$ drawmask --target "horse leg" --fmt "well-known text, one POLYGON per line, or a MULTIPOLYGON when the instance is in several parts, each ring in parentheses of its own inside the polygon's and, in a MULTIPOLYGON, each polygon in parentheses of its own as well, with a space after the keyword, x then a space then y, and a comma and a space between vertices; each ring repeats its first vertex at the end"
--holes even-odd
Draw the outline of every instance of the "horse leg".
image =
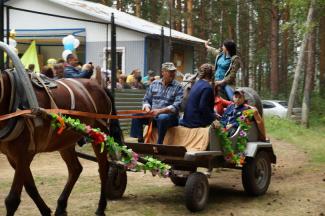
POLYGON ((21 201, 20 196, 21 198, 21 194, 25 179, 26 174, 26 170, 27 170, 30 164, 27 159, 22 155, 20 155, 15 163, 11 162, 11 164, 15 166, 15 172, 14 177, 10 191, 8 195, 5 200, 5 204, 7 212, 6 216, 13 216, 15 213, 21 201))
POLYGON ((67 182, 57 202, 57 207, 55 213, 55 215, 65 215, 67 214, 66 210, 67 206, 67 202, 72 190, 82 171, 82 166, 79 160, 75 151, 75 147, 73 146, 70 148, 65 149, 61 151, 60 152, 61 156, 65 162, 67 166, 69 175, 68 178, 67 182))
MULTIPOLYGON (((37 206, 42 216, 43 215, 51 215, 51 210, 45 203, 41 197, 36 187, 33 176, 29 167, 27 171, 26 169, 26 173, 24 186, 26 191, 31 198, 32 198, 34 202, 37 206)), ((16 169, 16 165, 14 161, 9 158, 8 159, 8 160, 11 166, 15 169, 16 169)), ((29 163, 31 163, 33 156, 32 156, 29 163)))
POLYGON ((108 177, 108 172, 109 166, 107 158, 107 153, 105 150, 102 154, 100 151, 100 145, 94 145, 93 143, 93 148, 97 158, 98 162, 100 179, 101 181, 101 189, 99 202, 98 207, 96 213, 96 215, 100 216, 104 216, 105 214, 105 210, 107 205, 106 192, 106 184, 108 177))

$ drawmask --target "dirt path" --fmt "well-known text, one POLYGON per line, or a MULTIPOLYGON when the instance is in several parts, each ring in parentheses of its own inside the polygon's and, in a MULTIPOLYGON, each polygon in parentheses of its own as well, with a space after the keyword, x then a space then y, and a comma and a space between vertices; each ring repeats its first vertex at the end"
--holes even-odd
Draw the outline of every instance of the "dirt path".
MULTIPOLYGON (((273 168, 273 174, 269 190, 265 196, 254 198, 246 196, 241 185, 240 171, 232 170, 214 172, 213 178, 209 179, 210 185, 210 193, 208 207, 198 215, 286 215, 306 215, 325 216, 325 165, 318 165, 310 164, 306 154, 292 145, 272 139, 279 162, 273 168)), ((107 211, 107 215, 188 215, 189 213, 184 205, 183 189, 174 186, 168 179, 154 178, 149 174, 129 173, 127 190, 122 200, 110 202, 107 211)), ((33 174, 41 194, 54 212, 56 201, 65 183, 67 174, 65 165, 57 153, 38 155, 32 165, 33 174)), ((99 195, 99 181, 97 171, 97 163, 81 160, 84 170, 71 196, 68 208, 69 215, 94 215, 99 195)), ((0 203, 4 202, 5 197, 8 193, 13 176, 13 172, 4 155, 0 154, 0 203)), ((23 192, 21 204, 16 215, 39 215, 38 210, 29 197, 23 192)), ((0 215, 5 215, 4 205, 0 204, 0 215)))

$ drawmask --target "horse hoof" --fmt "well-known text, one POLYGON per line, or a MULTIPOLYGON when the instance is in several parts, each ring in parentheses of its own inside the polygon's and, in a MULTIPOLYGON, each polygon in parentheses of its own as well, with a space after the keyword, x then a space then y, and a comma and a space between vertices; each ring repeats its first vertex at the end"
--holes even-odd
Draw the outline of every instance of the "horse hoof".
POLYGON ((68 215, 66 211, 65 210, 61 211, 60 210, 56 210, 55 215, 56 216, 67 216, 68 215))
POLYGON ((51 216, 51 214, 52 212, 50 208, 45 209, 47 210, 41 212, 42 216, 51 216))
POLYGON ((105 216, 105 213, 101 211, 96 211, 95 215, 98 216, 105 216))

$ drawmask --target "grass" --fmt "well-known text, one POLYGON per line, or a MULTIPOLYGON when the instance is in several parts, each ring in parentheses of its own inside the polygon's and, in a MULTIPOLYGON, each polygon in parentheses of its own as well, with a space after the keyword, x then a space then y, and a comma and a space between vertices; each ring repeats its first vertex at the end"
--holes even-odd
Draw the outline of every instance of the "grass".
POLYGON ((273 137, 286 141, 290 143, 294 144, 308 153, 311 158, 311 162, 318 163, 325 163, 325 100, 318 97, 314 97, 312 105, 310 115, 310 127, 306 128, 298 124, 291 120, 286 119, 272 118, 266 118, 266 125, 267 133, 273 137))

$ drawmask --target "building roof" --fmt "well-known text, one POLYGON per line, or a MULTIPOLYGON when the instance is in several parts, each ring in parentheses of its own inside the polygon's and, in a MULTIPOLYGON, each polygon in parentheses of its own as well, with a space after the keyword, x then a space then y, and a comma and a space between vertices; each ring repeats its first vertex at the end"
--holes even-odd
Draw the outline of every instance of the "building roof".
MULTIPOLYGON (((120 26, 140 32, 152 35, 161 35, 161 31, 162 27, 164 28, 164 35, 169 38, 170 32, 169 28, 153 23, 140 18, 129 14, 104 5, 99 3, 90 2, 85 0, 48 0, 50 1, 68 8, 88 15, 104 21, 111 22, 111 14, 114 13, 115 19, 115 23, 120 26)), ((178 31, 172 30, 171 34, 173 38, 195 42, 200 43, 204 43, 205 41, 201 39, 178 31)))

